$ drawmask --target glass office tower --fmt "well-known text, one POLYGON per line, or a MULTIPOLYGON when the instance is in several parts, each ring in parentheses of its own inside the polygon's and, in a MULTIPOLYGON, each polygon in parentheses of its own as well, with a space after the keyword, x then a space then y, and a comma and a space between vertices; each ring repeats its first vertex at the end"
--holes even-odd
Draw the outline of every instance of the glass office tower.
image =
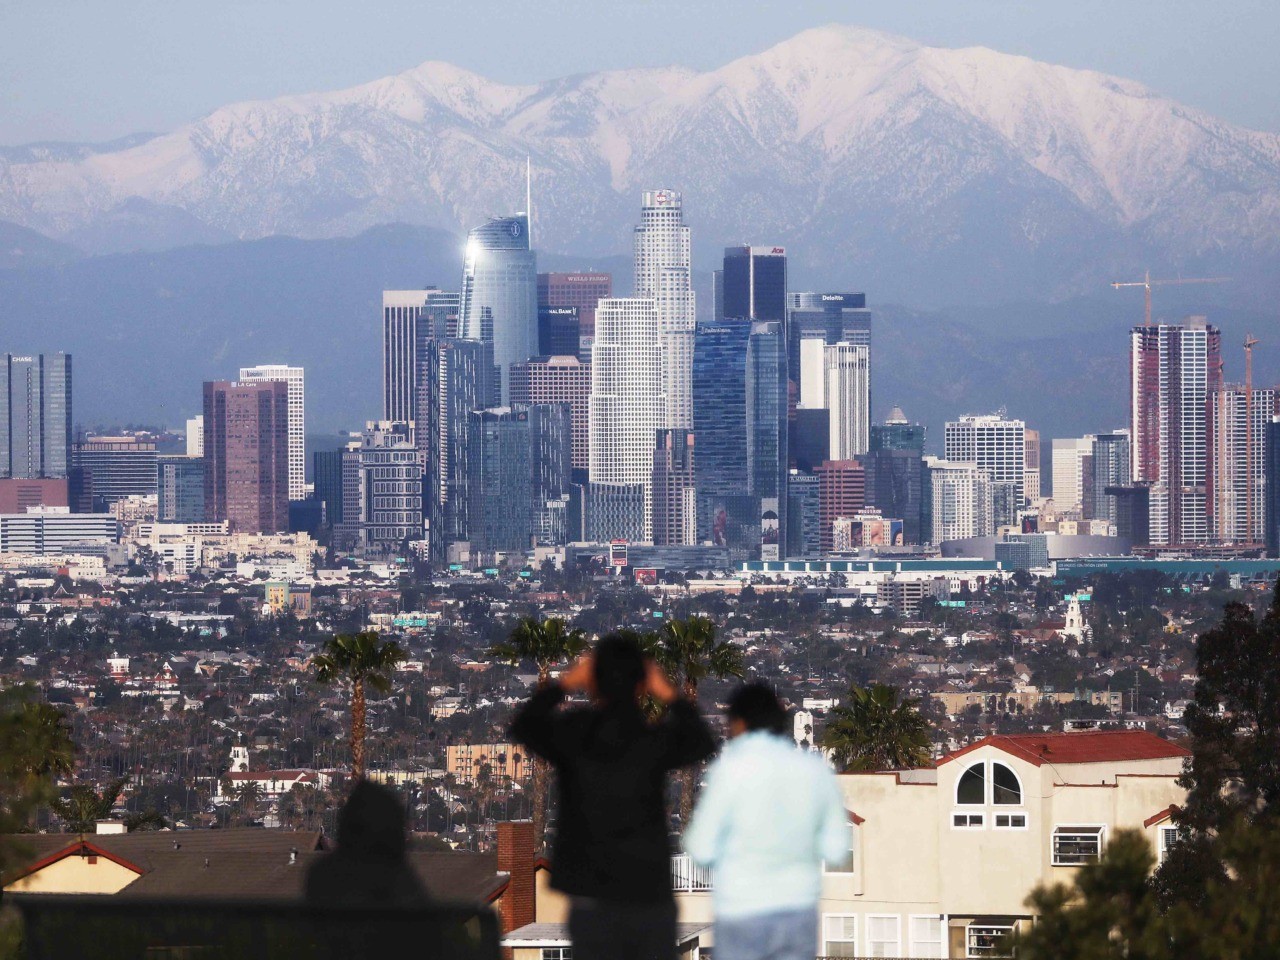
POLYGON ((740 246, 724 248, 721 308, 726 316, 740 316, 759 321, 776 321, 785 323, 787 311, 787 264, 785 248, 778 246, 740 246))
POLYGON ((72 433, 72 370, 70 354, 58 353, 29 356, 3 355, 3 368, 0 372, 0 476, 24 479, 65 477, 68 473, 72 433))
POLYGON ((759 502, 761 559, 781 559, 785 546, 788 461, 788 390, 784 324, 776 322, 752 322, 747 345, 745 389, 748 493, 759 502))
POLYGON ((468 236, 459 308, 458 325, 460 338, 492 343, 498 380, 494 387, 505 404, 509 399, 508 373, 510 365, 538 355, 537 328, 537 279, 536 256, 530 247, 527 214, 496 218, 471 230, 468 236))

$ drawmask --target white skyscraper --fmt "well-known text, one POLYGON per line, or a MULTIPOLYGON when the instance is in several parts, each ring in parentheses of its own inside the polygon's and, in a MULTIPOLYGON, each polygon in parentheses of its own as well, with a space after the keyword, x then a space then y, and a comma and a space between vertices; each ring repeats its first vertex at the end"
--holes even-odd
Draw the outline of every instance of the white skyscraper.
POLYGON ((683 224, 681 194, 673 190, 660 189, 643 192, 641 222, 634 231, 635 297, 655 301, 662 353, 663 428, 688 429, 692 427, 692 369, 695 320, 695 295, 692 288, 690 229, 683 224))
POLYGON ((1055 509, 1060 513, 1081 512, 1083 506, 1084 480, 1096 437, 1092 434, 1081 438, 1053 438, 1052 443, 1052 495, 1055 509))
POLYGON ((974 463, 989 476, 994 504, 994 518, 996 526, 1016 523, 1018 511, 1024 506, 1025 436, 1024 421, 1007 419, 1001 414, 977 416, 965 416, 945 424, 944 447, 946 460, 974 463))
POLYGON ((384 290, 382 295, 383 315, 383 388, 382 421, 412 422, 416 415, 415 388, 418 321, 425 306, 428 290, 384 290))
POLYGON ((651 484, 656 432, 661 426, 663 412, 661 400, 662 362, 658 320, 654 301, 646 298, 600 299, 596 313, 596 337, 593 350, 592 383, 589 411, 589 474, 592 484, 651 484))
POLYGON ((926 505, 930 520, 929 541, 936 545, 949 540, 991 536, 995 528, 992 484, 986 472, 973 462, 960 462, 925 456, 925 468, 928 474, 929 501, 926 505))
POLYGON ((284 365, 261 365, 240 369, 239 378, 242 383, 280 381, 287 383, 288 427, 288 494, 290 500, 301 500, 306 498, 305 461, 305 396, 303 368, 284 365))
POLYGON ((190 457, 202 457, 204 452, 203 421, 203 415, 199 415, 186 421, 186 428, 185 445, 186 455, 190 457))
POLYGON ((824 366, 825 404, 829 411, 829 438, 830 460, 850 460, 869 451, 870 377, 869 347, 841 342, 824 347, 824 366))

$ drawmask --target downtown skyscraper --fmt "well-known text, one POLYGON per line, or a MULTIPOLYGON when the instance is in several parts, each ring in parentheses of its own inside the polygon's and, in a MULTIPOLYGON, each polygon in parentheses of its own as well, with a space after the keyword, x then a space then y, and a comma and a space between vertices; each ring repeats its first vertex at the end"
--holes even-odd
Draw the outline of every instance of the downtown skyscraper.
POLYGON ((1192 317, 1180 324, 1156 323, 1134 327, 1130 335, 1130 418, 1131 458, 1134 482, 1149 485, 1149 536, 1152 545, 1204 543, 1210 538, 1206 499, 1206 412, 1209 395, 1221 386, 1221 335, 1204 317, 1192 317))
POLYGON ((787 314, 787 261, 785 248, 780 246, 737 246, 725 248, 721 278, 722 302, 720 308, 724 317, 743 317, 759 321, 777 321, 785 325, 787 314))
POLYGON ((947 422, 944 429, 944 448, 946 461, 972 463, 987 476, 990 486, 994 526, 1015 524, 1024 502, 1023 482, 1025 467, 1025 422, 1009 419, 1002 414, 962 417, 958 420, 947 422))
POLYGON ((524 213, 494 219, 469 231, 460 296, 458 330, 459 338, 493 343, 493 357, 498 379, 495 389, 505 404, 509 399, 509 372, 511 365, 538 355, 537 326, 537 279, 536 256, 530 245, 528 216, 524 213))
POLYGON ((681 193, 668 189, 644 191, 642 198, 641 222, 634 230, 634 294, 636 298, 652 300, 655 304, 662 355, 662 393, 664 408, 661 426, 673 429, 688 429, 693 420, 691 383, 695 321, 695 296, 692 286, 690 229, 683 223, 681 193))
POLYGON ((237 382, 205 382, 203 393, 204 465, 204 495, 206 520, 229 522, 232 532, 271 533, 288 530, 288 483, 289 479, 288 390, 284 381, 237 382))
POLYGON ((305 417, 305 375, 304 368, 279 364, 240 368, 239 377, 241 383, 280 381, 287 385, 288 408, 289 500, 297 501, 306 498, 305 417))
POLYGON ((0 369, 0 477, 26 479, 66 477, 70 466, 72 433, 72 363, 70 354, 57 353, 29 356, 3 355, 3 365, 0 369))

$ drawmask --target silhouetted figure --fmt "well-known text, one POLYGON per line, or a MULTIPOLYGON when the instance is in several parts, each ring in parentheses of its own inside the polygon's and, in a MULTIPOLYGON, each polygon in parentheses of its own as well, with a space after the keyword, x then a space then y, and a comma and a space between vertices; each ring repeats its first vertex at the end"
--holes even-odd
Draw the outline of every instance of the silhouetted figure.
POLYGON ((558 773, 558 814, 551 873, 551 885, 571 896, 569 927, 575 960, 670 960, 675 954, 676 914, 672 888, 665 792, 668 771, 705 759, 715 751, 713 737, 694 704, 683 698, 656 664, 646 659, 636 641, 614 634, 604 638, 557 681, 536 692, 512 722, 511 738, 547 760, 558 773), (664 718, 654 724, 647 720, 640 704, 647 694, 668 705, 664 718), (559 711, 567 694, 581 691, 591 695, 592 704, 559 711))
POLYGON ((306 879, 306 899, 309 904, 321 906, 392 907, 426 906, 430 898, 407 860, 405 815, 401 801, 391 790, 363 779, 354 789, 339 814, 336 851, 323 856, 312 865, 306 879))
POLYGON ((820 754, 799 751, 790 737, 786 712, 771 689, 760 682, 743 686, 730 697, 727 713, 731 738, 709 770, 705 788, 683 842, 695 862, 712 868, 716 960, 812 960, 816 952, 822 861, 835 865, 852 856, 852 830, 837 781, 820 754))

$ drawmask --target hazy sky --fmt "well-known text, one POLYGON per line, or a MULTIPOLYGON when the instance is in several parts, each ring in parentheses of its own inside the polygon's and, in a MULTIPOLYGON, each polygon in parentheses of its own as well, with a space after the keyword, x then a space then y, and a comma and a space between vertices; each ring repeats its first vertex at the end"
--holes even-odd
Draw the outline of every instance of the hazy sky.
POLYGON ((740 0, 452 0, 0 0, 0 145, 49 139, 104 140, 135 131, 165 131, 229 102, 349 86, 400 71, 430 59, 447 60, 504 81, 529 81, 606 68, 677 63, 706 69, 769 46, 811 26, 835 22, 864 25, 942 46, 977 45, 1137 79, 1168 95, 1254 129, 1280 130, 1280 2, 1265 0, 740 0))

